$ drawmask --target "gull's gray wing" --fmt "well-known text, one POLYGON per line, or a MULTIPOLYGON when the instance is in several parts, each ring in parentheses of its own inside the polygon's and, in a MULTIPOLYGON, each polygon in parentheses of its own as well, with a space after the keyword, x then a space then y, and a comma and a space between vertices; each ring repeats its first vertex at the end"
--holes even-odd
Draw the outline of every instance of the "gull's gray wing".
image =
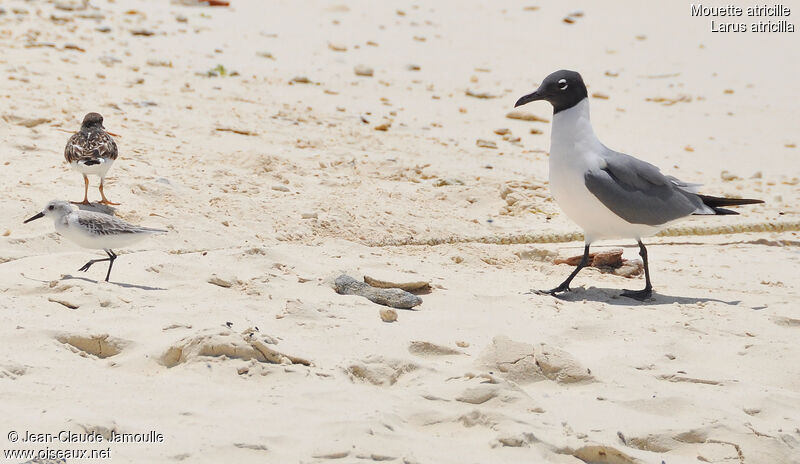
POLYGON ((79 225, 98 235, 104 236, 111 235, 141 234, 152 233, 163 233, 167 232, 166 230, 156 229, 134 225, 115 217, 105 214, 87 211, 77 211, 77 221, 79 225))
POLYGON ((627 221, 634 224, 659 225, 698 212, 704 212, 705 208, 701 199, 689 190, 694 186, 681 182, 674 178, 663 175, 656 166, 625 154, 609 150, 603 154, 605 166, 588 171, 584 177, 586 187, 593 194, 610 210, 627 221))

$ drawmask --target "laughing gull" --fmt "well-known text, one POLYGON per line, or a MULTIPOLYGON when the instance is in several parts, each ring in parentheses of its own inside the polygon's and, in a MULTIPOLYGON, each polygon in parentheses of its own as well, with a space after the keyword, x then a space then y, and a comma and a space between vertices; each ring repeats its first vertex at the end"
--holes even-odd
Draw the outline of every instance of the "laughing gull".
POLYGON ((554 295, 570 290, 569 285, 578 272, 588 264, 590 245, 596 240, 614 238, 631 238, 637 240, 644 267, 646 283, 645 288, 637 291, 625 290, 621 295, 639 300, 649 299, 652 294, 647 251, 640 238, 655 234, 670 222, 691 215, 729 215, 738 213, 722 207, 761 203, 763 200, 713 197, 697 193, 699 184, 685 183, 671 176, 664 176, 656 166, 628 155, 610 149, 603 145, 594 133, 590 120, 587 90, 580 74, 574 71, 560 70, 547 76, 537 90, 520 98, 514 107, 538 100, 545 100, 552 104, 554 112, 551 139, 549 181, 552 195, 566 215, 584 230, 585 242, 584 254, 576 269, 558 287, 537 293, 554 295))

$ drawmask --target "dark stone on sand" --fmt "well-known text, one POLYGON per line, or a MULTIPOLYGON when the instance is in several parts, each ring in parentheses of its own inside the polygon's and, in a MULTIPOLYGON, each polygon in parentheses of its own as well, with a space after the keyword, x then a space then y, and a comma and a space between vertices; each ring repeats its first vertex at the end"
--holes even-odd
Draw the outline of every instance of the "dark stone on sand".
POLYGON ((422 299, 416 295, 400 289, 394 288, 376 288, 371 286, 364 282, 359 281, 345 274, 342 274, 334 280, 334 287, 336 292, 343 295, 357 295, 366 298, 375 303, 382 305, 400 309, 410 309, 422 303, 422 299))

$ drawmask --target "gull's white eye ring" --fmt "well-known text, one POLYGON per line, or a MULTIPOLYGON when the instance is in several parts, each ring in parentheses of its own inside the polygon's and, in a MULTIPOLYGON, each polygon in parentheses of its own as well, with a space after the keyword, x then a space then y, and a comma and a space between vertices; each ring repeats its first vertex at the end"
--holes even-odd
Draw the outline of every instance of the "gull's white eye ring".
POLYGON ((568 87, 568 83, 567 85, 566 79, 562 79, 558 81, 558 85, 560 89, 561 90, 566 90, 568 87))

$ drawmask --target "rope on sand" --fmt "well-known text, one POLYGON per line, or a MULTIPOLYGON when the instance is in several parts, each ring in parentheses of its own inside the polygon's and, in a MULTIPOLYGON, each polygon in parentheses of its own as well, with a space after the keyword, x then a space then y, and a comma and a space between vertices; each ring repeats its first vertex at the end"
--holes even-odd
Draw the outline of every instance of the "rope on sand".
MULTIPOLYGON (((579 232, 569 232, 567 233, 542 233, 499 235, 492 235, 471 237, 454 234, 442 237, 395 239, 388 239, 369 241, 363 244, 372 247, 405 246, 430 246, 461 243, 477 243, 501 245, 547 243, 558 243, 576 241, 583 241, 583 234, 579 232)), ((655 236, 664 237, 720 235, 759 232, 783 232, 800 231, 800 221, 784 221, 782 222, 768 222, 707 226, 691 226, 669 227, 660 232, 655 236)))

